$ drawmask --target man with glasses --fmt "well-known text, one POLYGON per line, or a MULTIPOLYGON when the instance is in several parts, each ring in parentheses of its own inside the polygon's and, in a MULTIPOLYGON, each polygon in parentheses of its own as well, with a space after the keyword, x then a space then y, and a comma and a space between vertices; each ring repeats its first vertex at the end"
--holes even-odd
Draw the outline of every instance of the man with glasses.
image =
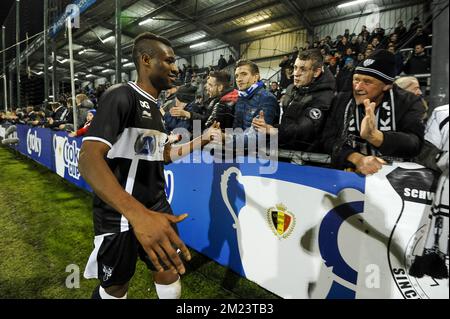
POLYGON ((419 98, 393 84, 395 73, 395 56, 387 50, 377 50, 356 67, 353 77, 353 92, 339 94, 335 101, 324 132, 324 142, 327 152, 332 155, 332 163, 335 168, 348 169, 366 175, 375 173, 381 169, 386 160, 409 160, 419 153, 424 140, 423 107, 419 98))
POLYGON ((297 58, 294 65, 294 83, 287 88, 286 95, 282 98, 283 115, 280 124, 271 125, 266 123, 262 111, 258 118, 254 118, 252 124, 257 131, 279 136, 279 144, 281 148, 304 151, 320 151, 321 148, 319 144, 322 130, 325 123, 325 119, 333 99, 336 83, 333 75, 328 68, 323 67, 323 58, 318 49, 312 49, 300 53, 297 58))

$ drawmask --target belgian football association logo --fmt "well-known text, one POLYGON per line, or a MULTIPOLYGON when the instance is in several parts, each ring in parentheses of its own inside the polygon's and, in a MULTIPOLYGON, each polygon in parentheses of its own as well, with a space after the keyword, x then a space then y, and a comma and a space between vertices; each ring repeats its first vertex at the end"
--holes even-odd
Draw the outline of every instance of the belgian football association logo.
POLYGON ((288 211, 286 206, 280 203, 272 207, 267 210, 267 220, 270 227, 276 236, 280 239, 286 239, 292 232, 295 226, 296 221, 295 217, 292 213, 288 211))

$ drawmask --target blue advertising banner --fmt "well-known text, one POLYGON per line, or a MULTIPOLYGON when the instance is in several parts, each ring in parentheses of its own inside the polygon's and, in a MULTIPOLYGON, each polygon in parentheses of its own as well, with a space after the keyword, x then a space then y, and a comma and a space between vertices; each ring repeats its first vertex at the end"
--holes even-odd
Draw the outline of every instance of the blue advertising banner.
MULTIPOLYGON (((187 163, 173 163, 165 167, 166 193, 175 215, 189 213, 189 217, 177 225, 181 238, 187 245, 283 298, 408 298, 449 298, 448 278, 438 279, 425 276, 418 278, 408 275, 413 260, 422 254, 435 188, 435 173, 415 163, 395 163, 384 166, 378 173, 365 177, 358 174, 317 167, 301 166, 276 161, 276 169, 270 174, 262 174, 261 168, 264 164, 246 157, 242 162, 216 164, 206 152, 196 152, 202 161, 187 163)), ((59 175, 77 186, 90 190, 78 171, 78 161, 82 138, 69 138, 66 133, 17 125, 17 134, 20 140, 17 150, 25 155, 51 168, 59 175)))
POLYGON ((78 169, 78 164, 79 154, 82 142, 82 138, 70 138, 66 132, 52 132, 52 146, 54 154, 54 171, 60 176, 79 187, 89 190, 91 189, 81 176, 78 169))
MULTIPOLYGON (((243 266, 242 249, 242 241, 247 235, 242 233, 246 217, 251 219, 250 223, 255 225, 262 220, 268 223, 261 226, 269 231, 269 236, 278 241, 297 237, 291 234, 300 220, 296 221, 295 214, 288 213, 293 209, 296 214, 308 212, 312 215, 323 208, 320 199, 325 196, 336 197, 343 189, 353 189, 360 193, 359 203, 363 206, 365 186, 365 178, 356 174, 351 174, 340 171, 313 167, 300 166, 279 162, 276 174, 260 175, 260 165, 248 163, 238 164, 172 164, 167 166, 165 170, 167 185, 166 192, 175 214, 189 213, 189 217, 178 225, 180 235, 187 244, 223 265, 228 266, 241 275, 249 277, 245 270, 251 268, 243 266), (282 226, 279 222, 282 215, 284 219, 282 226)), ((264 239, 255 237, 247 242, 251 246, 252 240, 256 246, 264 239)), ((287 271, 296 266, 292 259, 285 260, 293 265, 285 265, 287 271)), ((298 248, 298 241, 286 240, 298 248)), ((272 245, 264 246, 269 250, 272 245)))
POLYGON ((19 146, 19 151, 39 163, 40 163, 48 168, 53 170, 54 165, 53 162, 53 154, 51 146, 52 134, 50 130, 41 128, 34 128, 23 125, 19 125, 17 128, 17 135, 20 141, 19 146))

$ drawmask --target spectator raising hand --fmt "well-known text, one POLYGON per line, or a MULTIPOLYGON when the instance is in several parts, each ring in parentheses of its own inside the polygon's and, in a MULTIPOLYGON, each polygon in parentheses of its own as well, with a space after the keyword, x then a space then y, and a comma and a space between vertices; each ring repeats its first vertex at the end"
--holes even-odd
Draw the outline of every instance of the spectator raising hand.
POLYGON ((271 125, 267 124, 264 117, 264 113, 262 110, 259 112, 259 116, 255 117, 252 122, 252 125, 256 131, 265 134, 273 135, 277 134, 278 130, 271 125))

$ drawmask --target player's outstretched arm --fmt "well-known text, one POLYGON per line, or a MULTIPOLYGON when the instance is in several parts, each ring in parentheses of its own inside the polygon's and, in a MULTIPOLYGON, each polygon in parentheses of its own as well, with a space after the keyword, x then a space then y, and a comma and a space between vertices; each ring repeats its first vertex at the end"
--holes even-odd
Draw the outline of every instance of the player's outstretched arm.
POLYGON ((181 274, 185 273, 185 268, 179 256, 176 251, 176 247, 180 249, 187 260, 190 260, 190 255, 187 248, 174 231, 170 224, 179 222, 185 219, 188 215, 175 216, 154 212, 148 209, 123 189, 108 166, 104 158, 109 150, 109 146, 101 142, 93 141, 84 141, 80 152, 79 163, 79 169, 82 176, 89 184, 97 195, 105 202, 127 218, 132 226, 137 238, 149 256, 156 269, 160 272, 164 270, 157 257, 170 269, 181 274))
POLYGON ((164 153, 164 159, 166 163, 169 163, 177 160, 189 154, 195 150, 200 149, 209 143, 214 140, 221 142, 223 138, 222 137, 222 133, 220 127, 220 123, 214 122, 211 127, 207 129, 203 135, 192 140, 188 143, 185 143, 180 145, 174 146, 167 144, 164 153))

